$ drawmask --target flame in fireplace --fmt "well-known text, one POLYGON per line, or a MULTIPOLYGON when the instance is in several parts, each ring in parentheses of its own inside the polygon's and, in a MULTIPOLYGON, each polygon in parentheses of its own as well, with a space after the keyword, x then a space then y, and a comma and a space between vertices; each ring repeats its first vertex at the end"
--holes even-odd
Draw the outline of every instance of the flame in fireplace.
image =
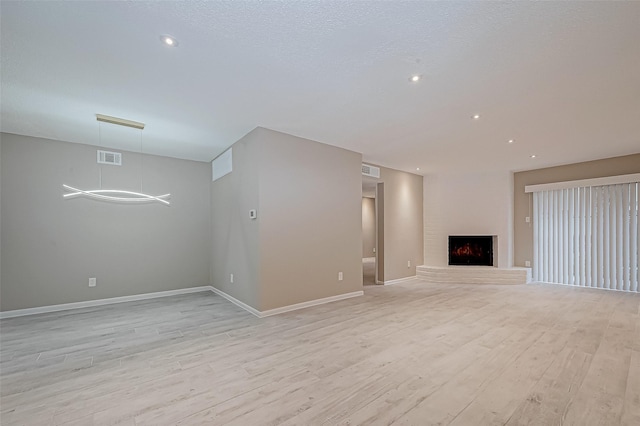
POLYGON ((453 249, 452 254, 456 256, 462 256, 481 257, 484 255, 482 247, 478 244, 472 244, 468 242, 460 246, 453 249))
POLYGON ((493 236, 449 236, 449 265, 466 265, 493 266, 492 252, 493 240, 493 236))

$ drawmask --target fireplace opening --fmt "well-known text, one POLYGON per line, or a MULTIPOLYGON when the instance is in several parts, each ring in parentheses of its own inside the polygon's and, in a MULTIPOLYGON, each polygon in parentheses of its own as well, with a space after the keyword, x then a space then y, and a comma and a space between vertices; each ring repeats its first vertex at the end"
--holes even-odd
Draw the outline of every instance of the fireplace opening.
POLYGON ((449 236, 449 265, 463 265, 486 266, 493 266, 493 236, 449 236))

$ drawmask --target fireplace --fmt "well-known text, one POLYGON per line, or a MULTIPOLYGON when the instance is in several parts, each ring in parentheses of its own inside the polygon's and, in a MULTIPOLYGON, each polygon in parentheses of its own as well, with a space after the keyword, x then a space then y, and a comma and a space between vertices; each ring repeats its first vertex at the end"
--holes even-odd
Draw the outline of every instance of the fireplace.
POLYGON ((493 236, 449 236, 449 244, 448 249, 449 261, 449 265, 464 265, 487 266, 493 266, 493 236))

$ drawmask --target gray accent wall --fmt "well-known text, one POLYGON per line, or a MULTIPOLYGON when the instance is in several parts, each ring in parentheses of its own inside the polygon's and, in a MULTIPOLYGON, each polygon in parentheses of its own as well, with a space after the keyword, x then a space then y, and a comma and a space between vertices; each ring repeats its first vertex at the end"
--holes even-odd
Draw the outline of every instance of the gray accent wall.
POLYGON ((568 181, 604 177, 640 173, 640 153, 635 154, 553 167, 514 173, 514 186, 513 190, 514 204, 514 266, 525 266, 525 261, 531 261, 533 267, 533 223, 524 221, 527 216, 532 218, 533 201, 531 193, 525 193, 525 186, 529 185, 568 181))
POLYGON ((256 128, 233 145, 233 171, 228 175, 211 183, 212 207, 212 285, 257 310, 264 311, 290 305, 362 290, 361 154, 263 128, 256 128), (257 219, 249 219, 249 209, 257 209, 257 219), (338 280, 338 272, 343 272, 343 281, 338 280), (229 276, 234 273, 234 283, 230 283, 229 276))
POLYGON ((98 147, 9 134, 1 134, 1 249, 1 311, 12 310, 209 285, 210 221, 210 164, 123 151, 123 166, 98 165, 95 159, 98 147), (63 183, 85 189, 98 189, 101 175, 103 188, 139 191, 155 194, 171 193, 171 207, 155 203, 134 205, 97 201, 84 198, 63 199, 63 183), (89 277, 97 277, 97 287, 88 288, 89 277))

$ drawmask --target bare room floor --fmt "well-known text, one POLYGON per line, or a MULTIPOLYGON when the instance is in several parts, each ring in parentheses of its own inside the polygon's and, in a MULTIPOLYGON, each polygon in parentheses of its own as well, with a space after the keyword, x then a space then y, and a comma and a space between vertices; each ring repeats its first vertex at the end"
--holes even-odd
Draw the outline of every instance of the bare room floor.
POLYGON ((256 318, 210 292, 28 317, 1 320, 1 421, 2 425, 94 424, 269 425, 401 424, 410 425, 567 424, 640 425, 640 295, 546 285, 504 286, 436 285, 416 280, 392 286, 366 287, 364 296, 263 319, 256 318))

